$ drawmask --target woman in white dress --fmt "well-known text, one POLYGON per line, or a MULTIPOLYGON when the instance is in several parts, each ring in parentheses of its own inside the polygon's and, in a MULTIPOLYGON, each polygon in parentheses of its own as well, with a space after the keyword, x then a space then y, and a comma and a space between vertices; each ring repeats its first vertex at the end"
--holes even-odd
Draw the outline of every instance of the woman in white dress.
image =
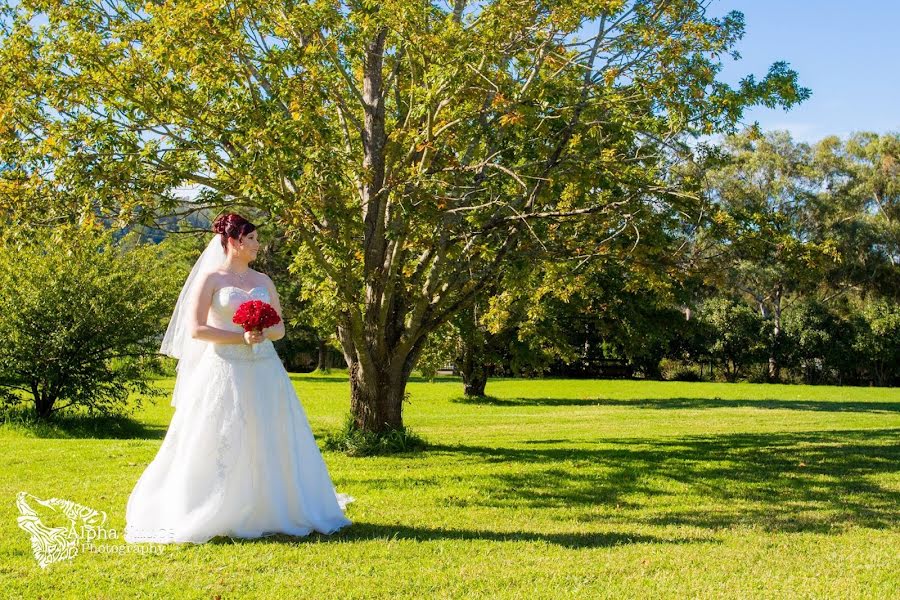
POLYGON ((213 227, 217 233, 195 265, 183 288, 160 351, 180 359, 171 404, 177 407, 158 454, 140 477, 127 502, 124 539, 129 542, 184 542, 203 543, 216 536, 252 538, 281 533, 305 537, 314 530, 328 535, 352 523, 343 513, 352 496, 337 494, 293 385, 272 344, 286 333, 283 322, 260 333, 246 332, 231 320, 238 305, 253 298, 270 303, 281 317, 279 297, 269 276, 248 268, 260 246, 254 226, 239 215, 230 213, 218 216, 213 227))

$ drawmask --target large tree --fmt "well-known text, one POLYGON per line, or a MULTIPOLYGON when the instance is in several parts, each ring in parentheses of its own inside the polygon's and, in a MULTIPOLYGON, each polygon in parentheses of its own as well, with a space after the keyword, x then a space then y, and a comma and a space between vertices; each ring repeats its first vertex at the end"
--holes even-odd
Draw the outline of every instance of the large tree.
POLYGON ((326 307, 336 311, 337 333, 350 369, 352 410, 358 428, 377 432, 400 428, 405 383, 429 334, 486 290, 513 256, 527 256, 558 236, 587 235, 588 245, 639 222, 642 216, 680 199, 665 178, 666 157, 689 136, 731 130, 748 105, 790 106, 809 95, 785 63, 776 63, 760 81, 749 75, 734 87, 716 80, 723 56, 730 56, 744 29, 740 12, 710 19, 706 0, 613 0, 534 2, 530 0, 456 1, 450 6, 406 0, 380 2, 258 1, 17 0, 6 5, 0 61, 0 132, 6 181, 24 188, 54 186, 68 210, 96 211, 149 222, 175 207, 170 188, 187 183, 204 185, 198 204, 260 209, 284 226, 296 244, 295 266, 319 282, 326 307))
POLYGON ((843 140, 833 136, 821 140, 815 147, 815 163, 825 184, 828 212, 822 225, 832 231, 839 241, 842 258, 840 265, 829 274, 829 285, 838 293, 852 290, 864 296, 871 293, 897 300, 900 296, 900 133, 858 132, 843 140))
POLYGON ((750 128, 743 132, 725 139, 721 147, 721 162, 706 172, 706 183, 711 207, 709 228, 701 232, 699 245, 706 247, 711 283, 727 293, 742 294, 759 312, 761 317, 771 322, 772 337, 769 344, 769 378, 779 378, 783 341, 782 313, 787 305, 806 295, 816 292, 829 272, 840 259, 839 243, 831 229, 825 226, 830 209, 822 192, 823 182, 820 169, 815 168, 812 150, 808 144, 795 142, 787 132, 779 131, 762 134, 750 128))

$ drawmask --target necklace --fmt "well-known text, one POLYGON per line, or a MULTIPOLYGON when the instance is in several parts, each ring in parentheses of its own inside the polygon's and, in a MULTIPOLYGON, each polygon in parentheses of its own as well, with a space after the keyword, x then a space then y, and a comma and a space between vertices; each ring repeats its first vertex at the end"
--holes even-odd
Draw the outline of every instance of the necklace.
POLYGON ((249 272, 249 269, 243 273, 239 273, 235 271, 231 271, 227 269, 223 269, 227 272, 236 275, 241 283, 243 284, 245 275, 249 272))

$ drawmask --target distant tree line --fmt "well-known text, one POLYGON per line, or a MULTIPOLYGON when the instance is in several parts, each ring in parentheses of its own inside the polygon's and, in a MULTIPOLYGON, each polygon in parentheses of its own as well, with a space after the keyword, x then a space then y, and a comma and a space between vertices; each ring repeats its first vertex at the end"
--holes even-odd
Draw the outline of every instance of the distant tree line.
POLYGON ((671 177, 699 198, 692 226, 676 231, 664 227, 622 239, 579 269, 552 259, 511 275, 518 278, 448 327, 442 339, 426 353, 423 369, 450 362, 463 374, 469 393, 483 393, 485 380, 492 375, 554 375, 600 377, 634 376, 652 378, 893 386, 900 380, 900 135, 859 133, 844 140, 832 136, 813 144, 794 141, 788 133, 748 130, 695 150, 691 160, 673 166, 671 177))

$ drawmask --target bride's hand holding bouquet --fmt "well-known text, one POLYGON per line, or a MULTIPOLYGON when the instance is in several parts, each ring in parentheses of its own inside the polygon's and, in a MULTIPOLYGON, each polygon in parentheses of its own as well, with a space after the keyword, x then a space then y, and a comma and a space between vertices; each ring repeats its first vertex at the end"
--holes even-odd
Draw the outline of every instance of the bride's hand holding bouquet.
POLYGON ((258 300, 252 300, 243 303, 237 308, 232 319, 234 323, 242 326, 245 332, 244 339, 250 344, 254 354, 258 352, 258 343, 264 340, 262 329, 276 325, 282 321, 275 309, 268 303, 258 300))

